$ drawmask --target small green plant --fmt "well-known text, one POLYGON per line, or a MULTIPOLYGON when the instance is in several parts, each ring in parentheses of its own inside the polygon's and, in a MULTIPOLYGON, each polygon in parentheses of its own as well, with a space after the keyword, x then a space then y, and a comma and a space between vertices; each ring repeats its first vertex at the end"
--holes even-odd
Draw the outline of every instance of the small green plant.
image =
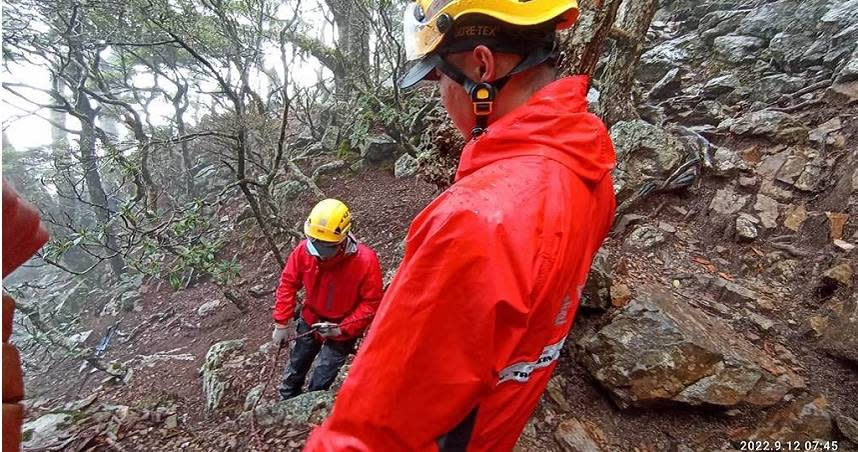
POLYGON ((204 242, 188 247, 178 247, 179 253, 178 259, 172 267, 169 273, 168 279, 171 286, 174 290, 180 290, 182 281, 182 276, 191 270, 212 276, 214 282, 221 286, 227 285, 240 275, 240 266, 236 258, 229 260, 218 260, 216 255, 223 245, 219 240, 214 242, 204 242))
POLYGON ((356 152, 351 145, 351 139, 346 139, 341 141, 338 148, 337 153, 337 157, 344 160, 347 160, 356 156, 356 152))

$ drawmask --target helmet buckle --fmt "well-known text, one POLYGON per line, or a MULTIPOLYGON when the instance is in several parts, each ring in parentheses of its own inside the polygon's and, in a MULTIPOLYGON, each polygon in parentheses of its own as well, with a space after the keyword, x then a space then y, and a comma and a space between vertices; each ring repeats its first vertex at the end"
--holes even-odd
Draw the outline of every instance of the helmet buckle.
POLYGON ((470 90, 470 96, 473 103, 473 109, 476 116, 486 116, 491 114, 493 110, 493 103, 497 90, 491 83, 486 82, 482 82, 474 85, 470 90))
POLYGON ((474 114, 478 116, 486 116, 491 114, 493 110, 493 101, 480 101, 478 102, 473 102, 473 106, 474 114))

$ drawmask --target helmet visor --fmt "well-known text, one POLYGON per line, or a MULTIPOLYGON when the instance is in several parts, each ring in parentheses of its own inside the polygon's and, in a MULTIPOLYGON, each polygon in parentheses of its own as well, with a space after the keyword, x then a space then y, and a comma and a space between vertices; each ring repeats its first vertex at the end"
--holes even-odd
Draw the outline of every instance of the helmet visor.
POLYGON ((429 19, 424 18, 424 13, 418 3, 414 2, 408 5, 404 10, 403 23, 403 33, 406 56, 408 62, 422 58, 436 48, 439 43, 443 40, 444 34, 439 31, 437 27, 437 17, 429 19))
POLYGON ((321 241, 316 239, 308 238, 306 243, 308 252, 315 257, 324 260, 335 256, 339 252, 341 243, 337 243, 321 241))

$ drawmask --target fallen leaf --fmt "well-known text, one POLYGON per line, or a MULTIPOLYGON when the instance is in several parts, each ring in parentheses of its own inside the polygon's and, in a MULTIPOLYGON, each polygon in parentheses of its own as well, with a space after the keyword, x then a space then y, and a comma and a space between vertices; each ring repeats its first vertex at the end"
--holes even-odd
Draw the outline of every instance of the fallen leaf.
POLYGON ((718 275, 724 279, 733 282, 735 282, 735 279, 729 275, 723 272, 718 272, 718 275))

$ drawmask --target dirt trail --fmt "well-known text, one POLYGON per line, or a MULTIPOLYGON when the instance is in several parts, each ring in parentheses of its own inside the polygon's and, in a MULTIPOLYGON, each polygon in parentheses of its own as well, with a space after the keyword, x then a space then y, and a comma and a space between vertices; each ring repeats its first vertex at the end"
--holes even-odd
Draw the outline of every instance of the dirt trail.
MULTIPOLYGON (((82 329, 93 329, 93 333, 85 345, 94 347, 109 327, 116 324, 120 332, 127 334, 154 316, 170 313, 165 320, 152 322, 130 342, 123 342, 122 335, 112 341, 104 358, 105 362, 116 360, 123 362, 138 357, 160 353, 173 355, 188 354, 194 359, 155 362, 152 366, 135 369, 131 385, 104 386, 99 401, 145 408, 175 403, 185 431, 203 431, 216 427, 225 420, 224 414, 206 414, 199 370, 209 346, 221 341, 246 338, 246 350, 253 351, 270 340, 272 294, 256 298, 248 294, 251 287, 268 291, 275 289, 279 279, 280 269, 262 241, 257 239, 255 228, 249 235, 239 228, 221 252, 219 257, 237 257, 242 266, 241 277, 235 286, 247 307, 247 312, 243 313, 227 300, 212 282, 201 282, 185 290, 175 291, 163 280, 144 280, 142 311, 121 314, 117 317, 96 317, 90 311, 81 320, 82 329), (201 304, 216 299, 223 302, 214 314, 201 318, 196 312, 201 304)), ((343 200, 349 204, 355 219, 355 236, 378 252, 383 272, 390 270, 397 261, 396 248, 404 236, 411 219, 436 195, 436 187, 411 179, 395 179, 388 170, 371 169, 359 174, 346 173, 323 178, 318 185, 326 194, 343 200)), ((96 373, 85 379, 86 372, 78 373, 79 362, 69 360, 55 366, 50 373, 30 380, 27 385, 29 397, 38 399, 38 409, 31 410, 31 419, 48 409, 88 395, 99 386, 105 374, 96 373)), ((315 202, 309 195, 295 201, 285 212, 288 224, 293 224, 299 229, 304 217, 315 202)), ((266 363, 259 362, 259 372, 248 375, 246 381, 237 382, 239 389, 252 387, 261 381, 266 363)), ((273 398, 285 357, 284 352, 267 396, 273 398)), ((283 241, 282 249, 288 254, 296 242, 283 241)))

